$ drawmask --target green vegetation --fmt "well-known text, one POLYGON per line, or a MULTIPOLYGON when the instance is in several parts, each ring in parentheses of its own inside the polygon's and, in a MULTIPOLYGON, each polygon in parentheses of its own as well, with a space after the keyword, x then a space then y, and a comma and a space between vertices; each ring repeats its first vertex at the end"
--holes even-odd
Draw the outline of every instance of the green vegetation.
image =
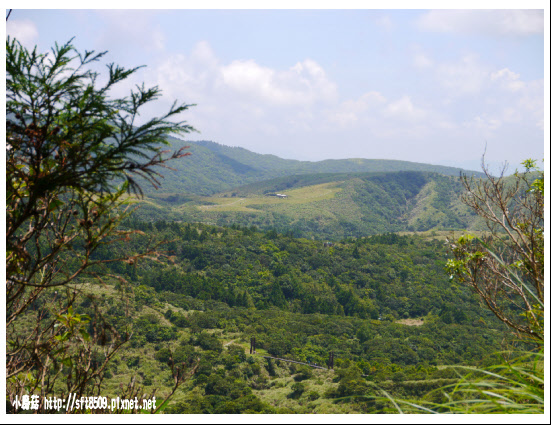
MULTIPOLYGON (((129 385, 133 380, 147 394, 155 388, 160 395, 170 393, 173 380, 171 367, 182 363, 199 365, 193 378, 178 388, 164 413, 346 413, 375 412, 388 406, 376 398, 380 387, 396 397, 420 398, 427 392, 457 381, 458 377, 448 366, 457 364, 476 365, 482 360, 491 365, 490 355, 507 336, 504 326, 491 315, 482 311, 469 290, 450 284, 442 271, 446 261, 444 242, 427 237, 387 234, 358 239, 347 239, 333 245, 249 228, 230 228, 162 222, 150 223, 129 219, 123 223, 126 230, 139 230, 145 234, 123 244, 94 252, 97 260, 139 248, 150 235, 170 241, 163 247, 172 258, 172 264, 143 260, 136 263, 104 263, 96 271, 104 275, 115 275, 132 283, 129 287, 108 279, 105 286, 85 282, 73 304, 78 312, 94 319, 100 310, 118 333, 133 335, 108 362, 102 389, 103 395, 118 396, 120 383, 129 385), (326 366, 330 351, 335 353, 335 370, 319 370, 261 357, 266 354, 326 366), (250 336, 256 337, 257 354, 249 355, 250 336)), ((48 309, 49 301, 33 305, 33 311, 48 309)))
MULTIPOLYGON (((130 292, 113 282, 104 287, 87 284, 86 289, 94 303, 84 298, 76 303, 79 313, 93 316, 95 303, 107 314, 119 333, 127 332, 133 335, 109 364, 104 390, 116 397, 118 382, 128 383, 133 378, 148 391, 156 387, 160 394, 170 392, 171 365, 200 361, 194 377, 175 393, 166 412, 179 413, 226 413, 249 412, 282 413, 336 413, 373 412, 385 407, 376 398, 378 388, 384 388, 395 397, 417 397, 459 378, 447 367, 458 363, 476 365, 492 353, 507 336, 504 327, 490 314, 482 312, 472 294, 465 288, 450 284, 442 271, 446 260, 444 242, 416 236, 380 235, 358 239, 348 239, 332 245, 248 228, 227 228, 162 222, 149 223, 128 219, 123 226, 171 241, 163 246, 172 257, 173 265, 141 260, 138 264, 108 263, 102 273, 116 275, 131 282, 130 292), (314 370, 281 361, 265 359, 262 354, 326 366, 330 351, 335 353, 335 371, 314 370), (257 354, 250 355, 248 348, 251 335, 256 337, 257 354), (418 327, 399 323, 406 318, 422 322, 418 327), (118 300, 115 293, 125 290, 124 300, 118 300)), ((137 238, 129 243, 96 251, 97 259, 113 255, 117 249, 136 250, 143 242, 137 238)))
MULTIPOLYGON (((225 303, 229 306, 255 307, 261 309, 272 307, 299 313, 339 314, 374 319, 386 315, 396 319, 423 317, 430 313, 454 315, 466 321, 475 321, 479 316, 479 308, 467 288, 448 284, 447 276, 442 272, 446 263, 444 241, 391 234, 379 235, 358 239, 352 238, 327 246, 323 243, 279 234, 274 231, 263 233, 251 228, 221 228, 213 226, 170 223, 162 221, 154 223, 126 220, 126 228, 157 235, 158 239, 170 240, 164 247, 174 264, 151 263, 141 272, 131 265, 113 265, 110 273, 115 272, 127 280, 155 288, 157 292, 167 291, 205 300, 213 300, 225 303)), ((112 245, 109 249, 96 251, 97 258, 107 258, 117 252, 112 245)), ((142 241, 137 237, 126 249, 138 249, 142 241)))
MULTIPOLYGON (((98 311, 86 313, 76 311, 73 304, 80 290, 78 278, 92 274, 102 261, 94 258, 95 252, 130 237, 133 231, 120 231, 118 225, 127 215, 122 198, 126 192, 143 193, 136 179, 157 185, 159 175, 155 167, 187 155, 181 148, 166 158, 160 150, 168 133, 184 134, 194 129, 182 122, 171 122, 177 115, 187 110, 189 105, 175 105, 165 114, 135 127, 135 120, 141 108, 159 97, 159 88, 138 87, 126 98, 112 98, 111 90, 135 72, 138 68, 128 70, 113 64, 107 66, 107 77, 102 85, 98 81, 98 74, 91 69, 106 53, 77 52, 70 43, 53 48, 47 55, 27 50, 19 42, 8 37, 6 44, 6 217, 6 397, 11 409, 16 400, 33 393, 39 401, 36 411, 45 412, 44 397, 70 393, 76 398, 100 393, 106 365, 110 359, 128 339, 128 335, 113 332, 112 327, 98 311)), ((133 257, 158 255, 154 246, 143 245, 133 257)), ((108 261, 134 260, 121 253, 120 257, 111 257, 108 261)), ((138 395, 130 387, 126 395, 138 395)), ((184 375, 177 375, 177 384, 184 375)), ((101 280, 107 276, 95 275, 101 280)))
MULTIPOLYGON (((450 413, 501 414, 505 413, 522 414, 544 414, 544 354, 542 350, 538 352, 524 352, 512 359, 507 359, 501 364, 484 368, 464 367, 456 366, 455 370, 463 375, 459 382, 441 387, 426 394, 421 402, 417 402, 398 400, 392 400, 395 408, 402 413, 450 413), (436 401, 426 401, 432 399, 436 401)), ((508 357, 512 354, 508 352, 503 354, 508 357)))
POLYGON ((476 182, 463 178, 468 193, 464 196, 464 202, 485 220, 490 232, 481 238, 467 234, 452 242, 452 248, 455 259, 449 261, 447 267, 452 276, 472 287, 493 313, 516 333, 519 338, 526 340, 533 340, 538 347, 544 340, 544 200, 544 178, 537 168, 534 160, 526 160, 524 164, 526 169, 524 173, 517 172, 512 178, 505 180, 503 176, 493 177, 487 171, 487 180, 476 182), (511 313, 511 305, 515 306, 522 314, 511 313))
MULTIPOLYGON (((459 177, 461 171, 469 175, 482 176, 478 172, 462 170, 458 168, 402 161, 388 160, 356 159, 330 160, 315 162, 282 159, 272 155, 257 154, 242 148, 224 146, 214 142, 206 141, 189 142, 169 136, 167 140, 175 150, 189 145, 189 151, 193 156, 193 161, 182 161, 171 165, 171 169, 163 170, 163 184, 159 192, 176 196, 177 194, 209 196, 218 193, 229 191, 241 186, 257 183, 267 180, 298 175, 304 175, 325 173, 353 173, 415 171, 439 173, 445 175, 459 177)), ((146 189, 147 194, 155 194, 156 191, 146 189)))
POLYGON ((237 225, 281 232, 293 232, 294 236, 334 241, 347 237, 355 237, 390 232, 420 232, 430 230, 442 230, 483 229, 483 223, 459 201, 463 188, 459 178, 430 173, 405 171, 393 173, 347 173, 303 175, 284 177, 238 188, 228 192, 209 197, 181 197, 170 195, 172 203, 167 201, 167 195, 148 198, 146 204, 142 203, 137 215, 143 219, 153 219, 161 215, 167 220, 208 223, 223 226, 237 225), (278 198, 273 194, 284 193, 288 198, 278 198))
POLYGON ((477 181, 463 177, 466 193, 462 201, 484 219, 489 232, 481 237, 466 234, 450 242, 454 258, 448 260, 447 267, 451 279, 457 279, 472 288, 496 318, 505 324, 518 339, 520 346, 510 346, 499 363, 485 368, 465 367, 455 367, 460 371, 466 370, 470 373, 456 384, 438 389, 436 393, 446 395, 433 401, 431 392, 418 403, 407 401, 392 401, 395 408, 401 411, 399 404, 405 405, 408 411, 415 411, 467 413, 544 413, 544 241, 543 234, 544 214, 544 175, 538 169, 534 160, 529 159, 523 162, 525 173, 516 172, 510 179, 492 176, 484 166, 487 180, 477 181))

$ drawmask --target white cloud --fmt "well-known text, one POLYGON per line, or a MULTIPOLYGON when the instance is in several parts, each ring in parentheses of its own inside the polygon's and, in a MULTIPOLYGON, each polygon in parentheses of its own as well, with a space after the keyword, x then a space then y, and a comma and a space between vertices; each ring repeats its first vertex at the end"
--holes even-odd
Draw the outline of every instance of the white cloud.
POLYGON ((37 42, 38 38, 38 31, 35 24, 31 21, 27 19, 17 20, 12 19, 7 22, 6 27, 6 34, 12 37, 17 39, 21 44, 31 50, 37 42))
POLYGON ((463 115, 462 119, 456 119, 457 123, 463 122, 463 127, 483 129, 490 132, 514 123, 538 128, 543 118, 543 80, 526 81, 522 79, 521 75, 508 68, 495 69, 479 60, 476 56, 467 53, 459 61, 434 64, 434 74, 428 74, 429 78, 433 77, 439 87, 435 91, 446 110, 455 111, 463 115), (464 116, 470 114, 469 119, 464 116))
POLYGON ((397 93, 390 97, 383 91, 373 89, 356 97, 340 98, 337 86, 318 62, 306 58, 282 70, 266 66, 251 59, 222 62, 207 42, 199 42, 189 53, 166 56, 153 67, 146 69, 148 80, 160 86, 164 93, 162 100, 166 105, 176 99, 198 104, 183 117, 203 133, 200 137, 231 145, 239 145, 257 152, 274 154, 286 157, 314 160, 327 158, 336 136, 346 156, 372 156, 375 151, 379 157, 396 157, 396 147, 408 139, 411 146, 403 148, 401 159, 422 160, 422 149, 435 145, 436 141, 446 140, 445 147, 454 142, 458 149, 439 147, 432 152, 442 158, 454 158, 460 154, 467 157, 487 139, 495 141, 520 128, 534 130, 543 119, 543 81, 535 82, 524 81, 512 68, 493 68, 469 53, 454 62, 437 63, 419 48, 412 50, 413 54, 423 55, 431 63, 420 70, 432 85, 430 90, 397 93), (376 150, 360 150, 368 147, 367 141, 378 141, 376 150))
POLYGON ((544 115, 544 79, 527 82, 525 84, 525 88, 514 94, 519 95, 517 109, 523 112, 522 116, 526 118, 526 122, 531 123, 533 122, 537 128, 543 131, 544 115))
POLYGON ((492 72, 487 87, 488 92, 487 97, 491 102, 496 113, 504 124, 511 124, 526 125, 536 128, 542 129, 541 125, 544 115, 544 86, 543 79, 528 81, 523 80, 520 74, 514 72, 507 68, 504 68, 500 70, 492 72))
POLYGON ((496 140, 500 138, 509 139, 515 134, 529 134, 533 137, 543 130, 544 103, 543 99, 544 87, 543 80, 526 81, 522 80, 521 75, 512 71, 508 68, 503 68, 489 73, 479 94, 481 102, 472 103, 473 107, 471 112, 471 116, 462 123, 463 128, 471 132, 473 136, 496 140))
POLYGON ((498 71, 491 73, 490 77, 492 81, 499 82, 505 89, 513 91, 517 91, 525 88, 525 83, 519 79, 521 75, 513 72, 507 68, 505 68, 498 71))
POLYGON ((193 49, 191 54, 191 58, 192 62, 199 64, 202 66, 210 69, 215 67, 218 65, 218 61, 209 43, 205 41, 201 41, 195 45, 193 49))
POLYGON ((464 127, 470 128, 474 127, 479 129, 492 131, 497 129, 502 126, 502 121, 494 117, 490 117, 486 115, 481 116, 477 116, 470 121, 464 123, 464 127))
POLYGON ((320 109, 337 100, 338 94, 336 84, 330 81, 322 67, 314 61, 306 59, 284 70, 280 70, 261 65, 252 60, 238 60, 225 64, 218 59, 209 44, 204 41, 195 45, 189 55, 179 54, 171 55, 160 61, 157 66, 146 70, 150 81, 155 81, 163 91, 162 101, 166 104, 176 99, 199 105, 189 110, 185 118, 203 133, 202 137, 230 144, 229 138, 241 141, 257 138, 259 143, 270 143, 263 136, 275 137, 283 132, 309 132, 319 118, 320 109))
POLYGON ((436 75, 437 79, 442 86, 448 90, 448 94, 452 97, 458 97, 468 95, 476 95, 483 89, 484 85, 487 80, 489 73, 485 66, 479 63, 475 57, 471 55, 465 55, 459 62, 451 63, 443 63, 437 66, 436 75))
POLYGON ((544 26, 544 19, 543 10, 432 10, 421 16, 417 23, 419 28, 429 31, 466 34, 487 35, 499 37, 504 36, 515 36, 519 37, 537 34, 543 34, 544 26))
POLYGON ((336 108, 325 111, 325 114, 330 121, 335 123, 342 127, 347 127, 359 121, 366 121, 366 113, 373 117, 374 109, 379 110, 383 104, 387 102, 386 98, 381 93, 374 91, 363 94, 356 100, 352 99, 346 100, 340 103, 336 108))
POLYGON ((325 102, 336 98, 337 92, 336 85, 329 80, 324 71, 316 62, 308 59, 296 64, 288 70, 280 71, 259 65, 253 60, 244 60, 234 61, 228 65, 221 68, 222 83, 229 89, 243 96, 260 99, 271 104, 282 105, 309 105, 319 101, 325 102))
POLYGON ((163 91, 162 101, 165 105, 176 99, 198 104, 187 113, 185 119, 202 132, 202 137, 228 144, 234 143, 246 147, 248 141, 254 140, 255 147, 248 146, 257 152, 277 138, 289 139, 292 135, 310 133, 320 120, 321 109, 338 102, 337 85, 330 80, 325 71, 317 62, 307 58, 286 69, 276 69, 261 65, 253 60, 236 60, 226 64, 220 61, 208 43, 203 41, 195 45, 189 55, 179 54, 167 56, 154 67, 146 70, 150 81, 155 81, 163 91))
POLYGON ((185 99, 191 102, 203 102, 211 96, 220 78, 220 65, 215 55, 210 46, 207 42, 203 41, 196 44, 192 50, 189 56, 180 53, 169 56, 158 64, 156 68, 150 71, 151 78, 158 80, 158 84, 166 95, 176 98, 185 99))
POLYGON ((389 117, 393 117, 402 120, 411 121, 415 121, 423 119, 427 116, 427 112, 419 107, 415 107, 412 102, 409 96, 403 96, 403 97, 389 104, 385 109, 384 114, 389 117))

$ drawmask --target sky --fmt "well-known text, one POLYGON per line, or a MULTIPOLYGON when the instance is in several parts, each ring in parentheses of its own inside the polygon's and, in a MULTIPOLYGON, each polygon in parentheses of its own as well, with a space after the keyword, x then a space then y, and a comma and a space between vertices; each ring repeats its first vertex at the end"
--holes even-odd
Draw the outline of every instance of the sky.
MULTIPOLYGON (((479 171, 482 155, 495 167, 508 161, 511 173, 525 158, 544 158, 544 103, 544 9, 518 9, 514 7, 543 7, 544 2, 492 2, 481 0, 474 4, 487 9, 340 9, 350 2, 322 2, 331 9, 194 9, 191 2, 177 3, 181 10, 125 10, 13 9, 5 31, 29 47, 36 45, 40 51, 47 51, 55 42, 63 43, 71 39, 79 50, 108 51, 104 64, 112 62, 128 67, 147 65, 113 92, 114 96, 126 96, 135 84, 159 85, 163 97, 142 112, 142 120, 164 113, 175 100, 196 105, 180 117, 199 131, 185 137, 189 140, 207 140, 286 158, 315 161, 326 159, 353 158, 393 159, 456 166, 479 171)), ((97 7, 117 7, 115 2, 99 2, 97 7)), ((301 6, 301 0, 290 4, 301 6)))

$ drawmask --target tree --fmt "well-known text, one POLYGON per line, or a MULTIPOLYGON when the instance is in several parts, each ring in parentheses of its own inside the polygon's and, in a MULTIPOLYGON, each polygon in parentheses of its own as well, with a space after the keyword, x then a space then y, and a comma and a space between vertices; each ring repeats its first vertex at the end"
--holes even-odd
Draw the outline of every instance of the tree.
POLYGON ((504 358, 500 364, 484 368, 468 366, 455 366, 457 375, 467 372, 458 382, 427 393, 422 401, 390 400, 399 412, 462 413, 544 413, 544 215, 544 173, 537 168, 536 161, 529 159, 523 162, 525 169, 523 173, 515 172, 513 176, 504 177, 504 169, 498 177, 492 176, 483 161, 483 168, 486 178, 477 180, 462 175, 462 181, 466 191, 462 198, 463 202, 474 210, 486 223, 488 231, 481 236, 466 234, 455 240, 448 240, 455 259, 448 260, 446 267, 451 279, 457 279, 473 288, 496 317, 512 329, 522 342, 536 345, 536 351, 526 351, 523 347, 497 354, 504 358))
MULTIPOLYGON (((125 231, 118 228, 120 222, 130 213, 123 196, 129 192, 142 196, 141 185, 146 181, 158 188, 160 175, 157 167, 166 167, 166 162, 189 155, 183 148, 170 154, 161 149, 168 134, 184 134, 195 130, 183 121, 170 121, 193 105, 174 103, 166 114, 138 125, 139 109, 160 96, 160 89, 138 86, 125 98, 111 98, 111 89, 137 71, 109 64, 106 82, 102 84, 97 73, 90 68, 107 53, 79 52, 70 44, 56 45, 47 55, 28 50, 16 40, 8 37, 6 44, 6 282, 7 361, 6 366, 7 394, 10 402, 26 393, 39 394, 39 411, 44 411, 43 398, 51 393, 57 381, 63 381, 65 394, 98 395, 106 363, 129 337, 102 319, 101 312, 96 310, 94 322, 90 316, 78 314, 73 305, 82 292, 82 277, 87 276, 102 278, 99 267, 103 262, 122 261, 132 264, 142 257, 159 257, 156 247, 107 259, 96 259, 94 254, 98 247, 128 240, 135 231, 125 231), (102 351, 103 362, 92 361, 102 351)), ((174 373, 180 380, 181 370, 174 373)))
POLYGON ((296 399, 300 398, 305 391, 306 389, 306 385, 301 382, 295 382, 291 387, 292 392, 288 394, 288 398, 296 399))
POLYGON ((456 240, 449 241, 455 259, 448 260, 447 268, 451 278, 456 278, 473 288, 496 317, 508 326, 522 339, 534 342, 538 345, 543 344, 544 336, 543 318, 544 314, 544 173, 537 168, 536 161, 529 159, 523 162, 525 169, 523 173, 516 171, 512 177, 504 177, 504 169, 498 177, 491 175, 487 167, 483 164, 486 179, 476 180, 462 175, 462 181, 466 190, 462 198, 463 202, 475 211, 486 223, 488 230, 480 238, 467 233, 456 240))

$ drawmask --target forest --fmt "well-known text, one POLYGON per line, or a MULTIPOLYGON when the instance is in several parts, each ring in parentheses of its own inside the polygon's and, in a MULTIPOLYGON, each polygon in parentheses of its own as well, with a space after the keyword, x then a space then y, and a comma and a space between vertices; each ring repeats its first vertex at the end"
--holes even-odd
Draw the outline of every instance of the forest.
MULTIPOLYGON (((199 364, 195 374, 172 398, 166 413, 304 413, 371 412, 390 407, 374 396, 381 387, 397 397, 416 398, 460 379, 452 365, 489 365, 496 360, 494 352, 514 341, 505 326, 483 308, 470 289, 450 282, 444 270, 448 250, 444 241, 431 237, 403 236, 391 233, 356 239, 351 238, 332 244, 249 228, 212 226, 161 221, 145 222, 132 218, 120 224, 124 228, 144 232, 132 242, 97 250, 94 254, 97 261, 117 255, 116 249, 132 253, 152 237, 166 242, 162 246, 170 262, 144 260, 133 264, 118 262, 104 264, 97 272, 104 276, 117 276, 118 280, 99 285, 82 281, 82 291, 73 304, 80 313, 92 317, 86 332, 93 333, 94 316, 99 309, 119 334, 131 334, 129 341, 112 359, 105 371, 104 388, 115 396, 118 384, 133 379, 147 392, 155 388, 168 392, 171 379, 170 365, 176 363, 199 364), (328 367, 329 352, 335 355, 334 370, 316 369, 261 357, 269 356, 328 367), (248 353, 252 336, 256 341, 257 355, 248 353)), ((47 300, 32 305, 31 310, 37 312, 49 309, 47 300)))

